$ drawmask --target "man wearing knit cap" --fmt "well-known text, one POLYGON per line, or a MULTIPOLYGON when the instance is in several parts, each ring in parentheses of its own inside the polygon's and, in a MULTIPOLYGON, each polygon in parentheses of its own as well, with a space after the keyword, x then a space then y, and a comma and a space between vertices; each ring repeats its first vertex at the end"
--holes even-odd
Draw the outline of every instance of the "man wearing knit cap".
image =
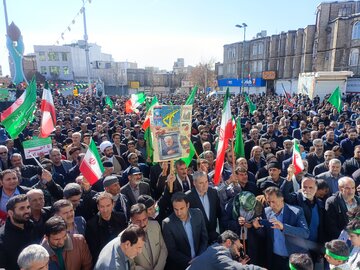
POLYGON ((114 171, 115 174, 121 175, 123 171, 126 167, 126 163, 125 162, 121 156, 114 155, 112 143, 108 141, 105 141, 100 144, 100 150, 103 155, 102 161, 110 161, 113 163, 114 171))
POLYGON ((105 177, 103 181, 103 185, 105 192, 110 193, 113 198, 114 203, 115 201, 114 211, 119 212, 124 214, 128 222, 128 218, 129 208, 128 201, 125 195, 121 194, 120 191, 121 190, 118 178, 114 175, 110 175, 110 176, 105 177))

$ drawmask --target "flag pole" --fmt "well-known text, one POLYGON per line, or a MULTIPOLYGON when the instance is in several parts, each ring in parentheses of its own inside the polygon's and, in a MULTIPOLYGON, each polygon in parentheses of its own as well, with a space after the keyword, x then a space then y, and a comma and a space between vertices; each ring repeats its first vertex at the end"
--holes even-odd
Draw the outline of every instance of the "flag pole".
POLYGON ((235 165, 235 159, 234 144, 234 139, 231 140, 231 144, 232 148, 231 146, 232 152, 232 163, 233 163, 232 165, 233 169, 233 173, 235 173, 236 166, 235 165))

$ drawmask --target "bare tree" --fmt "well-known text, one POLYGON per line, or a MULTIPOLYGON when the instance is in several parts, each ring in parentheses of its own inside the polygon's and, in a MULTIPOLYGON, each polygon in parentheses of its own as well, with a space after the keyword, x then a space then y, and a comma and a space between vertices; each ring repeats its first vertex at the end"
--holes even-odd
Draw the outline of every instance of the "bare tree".
POLYGON ((216 79, 214 66, 215 62, 214 58, 209 60, 209 61, 202 62, 195 66, 191 72, 190 77, 190 78, 194 85, 197 85, 205 90, 208 87, 214 87, 215 85, 215 79, 216 79))

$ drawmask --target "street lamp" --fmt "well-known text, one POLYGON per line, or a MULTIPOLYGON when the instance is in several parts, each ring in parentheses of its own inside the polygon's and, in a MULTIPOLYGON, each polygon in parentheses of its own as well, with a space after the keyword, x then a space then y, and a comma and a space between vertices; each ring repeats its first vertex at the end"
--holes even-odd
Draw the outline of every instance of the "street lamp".
MULTIPOLYGON (((244 94, 244 73, 245 51, 245 47, 246 31, 246 27, 249 26, 245 23, 240 24, 242 25, 238 24, 234 26, 236 27, 245 29, 244 30, 243 44, 242 51, 242 67, 241 74, 242 82, 241 80, 242 87, 242 91, 244 94)), ((240 92, 241 94, 241 89, 240 92)))

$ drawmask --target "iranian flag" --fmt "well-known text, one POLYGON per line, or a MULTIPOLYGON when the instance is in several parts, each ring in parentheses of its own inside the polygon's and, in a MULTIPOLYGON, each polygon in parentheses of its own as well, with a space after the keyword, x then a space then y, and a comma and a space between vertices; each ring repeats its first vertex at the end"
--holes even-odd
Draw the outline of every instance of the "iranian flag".
POLYGON ((1 113, 1 122, 3 121, 17 109, 22 105, 24 101, 26 96, 26 91, 28 90, 25 90, 21 96, 17 99, 16 100, 13 104, 1 113))
POLYGON ((153 97, 151 103, 149 104, 147 104, 147 110, 146 117, 142 126, 142 127, 144 131, 150 126, 150 118, 152 109, 156 106, 159 105, 157 97, 155 97, 157 96, 153 97))
POLYGON ((294 140, 293 152, 292 161, 293 166, 294 164, 295 170, 295 176, 304 170, 304 165, 301 156, 299 144, 298 140, 294 140))
POLYGON ((39 137, 43 138, 47 138, 55 128, 56 122, 56 117, 55 108, 52 95, 47 83, 46 82, 43 92, 41 104, 41 109, 42 117, 41 122, 40 133, 39 137))
POLYGON ((134 112, 138 113, 138 111, 137 109, 140 105, 142 103, 145 101, 145 94, 143 93, 138 93, 136 94, 132 94, 129 100, 126 101, 125 107, 125 111, 126 113, 130 113, 134 111, 134 112))
POLYGON ((229 87, 226 92, 224 103, 224 107, 223 109, 220 129, 219 134, 216 162, 214 177, 214 185, 218 185, 220 181, 220 177, 223 170, 225 152, 228 146, 229 138, 230 140, 233 136, 233 127, 231 111, 230 104, 230 100, 229 87))
POLYGON ((79 167, 80 171, 87 181, 92 185, 98 181, 101 177, 104 171, 104 167, 103 166, 96 146, 92 138, 88 149, 79 167))

